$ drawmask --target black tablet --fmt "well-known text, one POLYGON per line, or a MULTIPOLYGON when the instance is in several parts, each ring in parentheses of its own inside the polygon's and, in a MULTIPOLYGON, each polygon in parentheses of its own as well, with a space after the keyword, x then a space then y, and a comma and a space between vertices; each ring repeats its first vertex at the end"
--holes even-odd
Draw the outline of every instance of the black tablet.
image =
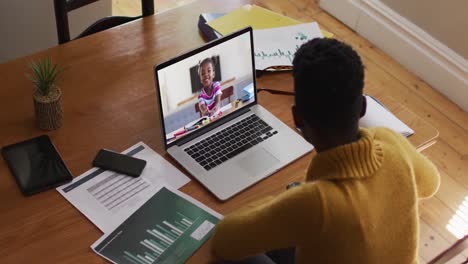
POLYGON ((47 135, 43 135, 38 137, 14 144, 2 148, 2 154, 18 184, 23 194, 28 196, 57 186, 61 184, 72 180, 72 176, 68 169, 61 158, 58 152, 47 135))

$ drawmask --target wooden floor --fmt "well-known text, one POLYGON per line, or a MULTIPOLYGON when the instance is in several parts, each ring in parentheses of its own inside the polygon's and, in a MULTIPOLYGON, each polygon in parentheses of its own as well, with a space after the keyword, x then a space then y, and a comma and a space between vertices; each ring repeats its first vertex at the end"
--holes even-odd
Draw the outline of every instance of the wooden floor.
MULTIPOLYGON (((432 87, 404 68, 397 62, 346 26, 323 11, 318 6, 319 0, 309 1, 295 0, 297 1, 289 1, 288 6, 291 2, 307 14, 315 18, 322 28, 334 33, 336 38, 345 41, 356 49, 362 58, 366 68, 366 85, 365 90, 374 94, 385 93, 397 100, 438 129, 440 136, 437 143, 423 152, 428 157, 437 165, 441 174, 441 187, 435 197, 420 202, 420 245, 419 258, 421 263, 426 263, 457 240, 453 229, 457 229, 457 223, 465 225, 465 234, 468 226, 468 114, 459 108, 445 97, 436 91, 432 87), (466 209, 464 217, 460 209, 464 200, 466 209)), ((140 1, 130 0, 113 0, 113 14, 122 15, 135 15, 140 13, 140 1)), ((158 0, 155 4, 156 13, 189 3, 194 0, 158 0)), ((460 263, 468 257, 468 250, 464 250, 463 254, 454 259, 449 263, 460 263)), ((287 16, 287 11, 278 4, 275 6, 265 6, 287 16)), ((303 18, 303 22, 310 22, 310 19, 303 18)), ((301 20, 300 16, 295 18, 301 20)))

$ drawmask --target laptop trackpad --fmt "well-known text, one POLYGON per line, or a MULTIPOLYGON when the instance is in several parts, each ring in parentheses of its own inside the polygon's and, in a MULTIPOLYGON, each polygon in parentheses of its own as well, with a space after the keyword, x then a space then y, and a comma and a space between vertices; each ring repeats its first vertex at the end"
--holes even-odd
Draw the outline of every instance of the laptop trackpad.
POLYGON ((279 163, 279 160, 277 159, 263 148, 259 148, 251 152, 247 155, 241 159, 237 161, 237 165, 244 170, 247 175, 254 177, 260 176, 263 172, 270 168, 279 163))

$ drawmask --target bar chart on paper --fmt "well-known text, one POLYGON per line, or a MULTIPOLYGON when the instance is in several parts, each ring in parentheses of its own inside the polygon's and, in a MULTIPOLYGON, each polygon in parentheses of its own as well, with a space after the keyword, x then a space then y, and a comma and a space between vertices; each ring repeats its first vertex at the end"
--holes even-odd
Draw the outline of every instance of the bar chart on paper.
POLYGON ((183 263, 209 236, 219 218, 206 211, 165 188, 163 188, 115 230, 110 234, 105 236, 95 243, 92 247, 96 252, 112 262, 119 263, 145 264, 160 263, 183 263))
POLYGON ((181 219, 172 223, 172 224, 164 220, 161 224, 157 224, 153 229, 147 229, 148 237, 145 239, 140 241, 139 243, 148 249, 139 255, 137 250, 137 252, 131 252, 127 250, 124 251, 124 257, 130 261, 143 264, 148 263, 153 263, 165 252, 170 249, 173 244, 193 225, 193 221, 179 213, 181 217, 181 219))

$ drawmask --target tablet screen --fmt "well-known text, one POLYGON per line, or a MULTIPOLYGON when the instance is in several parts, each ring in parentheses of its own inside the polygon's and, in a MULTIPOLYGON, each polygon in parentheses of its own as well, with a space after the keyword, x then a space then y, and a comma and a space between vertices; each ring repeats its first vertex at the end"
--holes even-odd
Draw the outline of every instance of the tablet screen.
POLYGON ((72 179, 72 175, 67 168, 56 149, 47 135, 44 135, 31 139, 2 148, 2 154, 7 163, 21 190, 26 195, 30 195, 59 185, 72 179))

